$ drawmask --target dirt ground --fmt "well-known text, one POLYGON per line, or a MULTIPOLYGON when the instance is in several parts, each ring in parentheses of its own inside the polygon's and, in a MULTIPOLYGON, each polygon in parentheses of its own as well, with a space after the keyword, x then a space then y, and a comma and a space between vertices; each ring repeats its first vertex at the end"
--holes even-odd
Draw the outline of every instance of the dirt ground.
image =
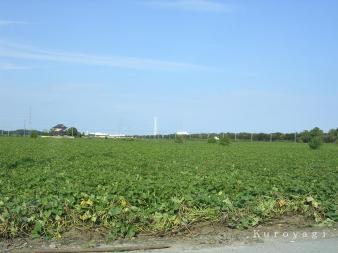
POLYGON ((253 243, 258 243, 276 239, 294 241, 314 237, 313 239, 336 237, 338 236, 337 224, 330 227, 319 227, 306 220, 300 216, 294 216, 290 217, 285 217, 279 220, 273 220, 266 224, 245 230, 233 229, 220 224, 212 224, 207 222, 197 224, 184 231, 160 236, 141 234, 134 238, 130 239, 121 239, 113 241, 107 240, 104 234, 97 231, 87 232, 85 233, 75 229, 64 234, 63 239, 53 240, 21 238, 10 240, 0 240, 0 252, 18 252, 22 251, 27 252, 38 252, 35 250, 46 250, 50 252, 57 252, 61 250, 87 250, 102 249, 107 247, 112 248, 123 247, 123 251, 129 249, 145 249, 150 246, 156 248, 167 247, 176 248, 181 250, 188 249, 198 249, 212 247, 217 247, 223 245, 245 245, 253 243))

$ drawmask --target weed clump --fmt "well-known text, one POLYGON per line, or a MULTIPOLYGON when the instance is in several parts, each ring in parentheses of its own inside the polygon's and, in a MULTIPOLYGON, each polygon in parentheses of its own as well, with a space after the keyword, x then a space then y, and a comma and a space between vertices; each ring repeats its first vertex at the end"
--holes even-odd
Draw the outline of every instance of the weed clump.
POLYGON ((314 136, 316 137, 312 137, 309 142, 308 144, 310 148, 311 149, 316 150, 314 149, 319 149, 322 144, 322 139, 318 136, 314 136))
POLYGON ((216 138, 212 137, 209 137, 207 141, 207 143, 212 143, 212 144, 217 142, 216 138))
POLYGON ((230 144, 230 140, 228 136, 224 136, 220 138, 219 143, 220 145, 227 146, 230 144))
POLYGON ((185 139, 183 135, 176 135, 175 138, 175 142, 178 143, 184 143, 185 139))
POLYGON ((36 131, 32 131, 30 135, 31 138, 35 139, 39 136, 38 135, 36 131))

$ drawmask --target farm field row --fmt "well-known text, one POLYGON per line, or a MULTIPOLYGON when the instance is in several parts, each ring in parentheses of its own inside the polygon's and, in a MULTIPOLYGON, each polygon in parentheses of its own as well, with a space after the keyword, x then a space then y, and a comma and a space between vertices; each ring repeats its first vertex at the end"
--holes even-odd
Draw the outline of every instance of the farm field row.
POLYGON ((228 146, 196 141, 190 141, 180 144, 173 141, 145 140, 126 141, 122 140, 64 139, 51 139, 11 138, 1 137, 0 145, 0 238, 9 238, 25 236, 44 237, 60 237, 67 231, 73 228, 101 231, 111 238, 134 236, 139 233, 163 234, 189 228, 192 224, 207 220, 215 222, 221 222, 226 226, 237 228, 245 228, 255 226, 274 218, 292 214, 303 215, 318 224, 329 224, 338 221, 338 144, 325 144, 318 150, 310 150, 306 144, 294 143, 250 143, 246 142, 232 143, 228 146))

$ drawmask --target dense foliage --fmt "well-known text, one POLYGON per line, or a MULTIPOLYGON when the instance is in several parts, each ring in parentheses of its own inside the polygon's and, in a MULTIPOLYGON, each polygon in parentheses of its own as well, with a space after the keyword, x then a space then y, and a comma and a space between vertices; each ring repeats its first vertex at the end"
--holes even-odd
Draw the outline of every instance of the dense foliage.
MULTIPOLYGON (((225 133, 194 133, 189 135, 189 140, 193 140, 210 139, 214 137, 228 136, 230 140, 235 141, 263 141, 267 142, 282 141, 308 143, 313 135, 321 134, 320 135, 324 143, 335 143, 338 138, 338 129, 332 129, 325 133, 317 127, 316 127, 311 130, 305 130, 301 132, 285 133, 278 132, 270 133, 252 133, 248 132, 232 133, 229 132, 225 133)), ((174 139, 176 135, 172 134, 167 135, 161 135, 161 138, 166 139, 174 139)), ((153 139, 157 137, 150 135, 146 136, 134 136, 136 137, 140 137, 148 139, 153 139)))
POLYGON ((322 139, 318 136, 314 136, 316 137, 312 137, 309 142, 308 144, 311 149, 319 149, 319 147, 320 147, 322 143, 322 139))
POLYGON ((81 135, 79 131, 78 132, 77 128, 73 127, 71 127, 67 129, 66 132, 66 133, 68 136, 81 137, 81 135))
POLYGON ((292 213, 304 215, 319 223, 330 223, 338 220, 338 145, 326 144, 314 153, 305 144, 289 143, 234 143, 226 148, 219 145, 211 145, 206 142, 188 141, 179 146, 173 141, 138 141, 78 139, 39 139, 2 137, 0 143, 0 237, 36 236, 59 237, 66 231, 72 228, 105 232, 113 238, 134 235, 140 232, 160 233, 188 228, 193 223, 204 220, 223 221, 227 226, 244 228, 257 225, 272 218, 292 213))
POLYGON ((207 140, 208 143, 217 143, 217 139, 214 137, 209 137, 207 140))
POLYGON ((30 135, 31 138, 37 138, 38 136, 37 132, 36 131, 32 131, 30 135))
POLYGON ((230 144, 230 140, 228 136, 224 135, 225 136, 220 137, 219 144, 225 146, 226 146, 230 144))
POLYGON ((176 135, 175 138, 175 142, 178 143, 184 143, 185 139, 185 136, 181 135, 176 135))

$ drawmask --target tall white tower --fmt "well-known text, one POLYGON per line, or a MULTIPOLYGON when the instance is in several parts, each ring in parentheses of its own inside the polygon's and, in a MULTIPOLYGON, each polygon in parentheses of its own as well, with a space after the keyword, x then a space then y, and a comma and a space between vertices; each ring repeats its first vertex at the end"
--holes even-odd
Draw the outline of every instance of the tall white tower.
POLYGON ((29 106, 29 110, 28 121, 30 130, 32 130, 32 115, 31 106, 29 106))
POLYGON ((153 120, 154 125, 153 128, 153 135, 156 136, 157 136, 158 132, 158 124, 157 117, 154 117, 153 120))

